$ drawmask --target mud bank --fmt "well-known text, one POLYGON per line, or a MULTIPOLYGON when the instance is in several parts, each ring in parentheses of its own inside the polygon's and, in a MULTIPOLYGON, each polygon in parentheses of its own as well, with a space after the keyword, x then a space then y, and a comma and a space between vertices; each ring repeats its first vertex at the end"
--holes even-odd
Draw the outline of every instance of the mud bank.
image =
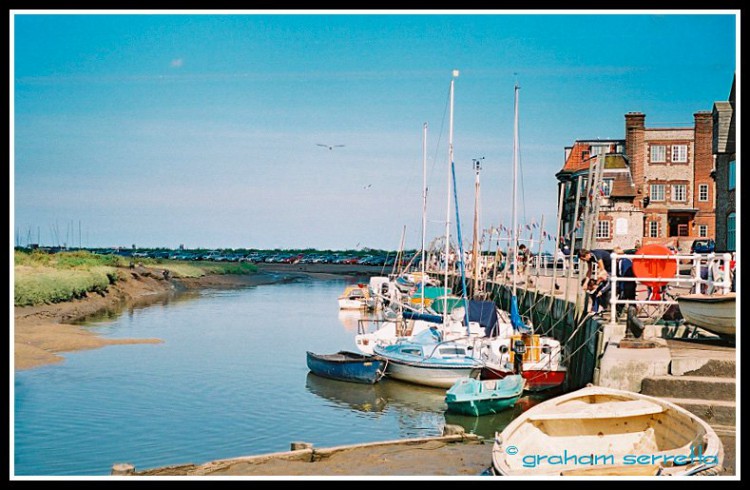
POLYGON ((98 336, 87 328, 74 323, 102 312, 111 311, 120 311, 126 307, 144 305, 159 301, 177 292, 204 288, 243 287, 274 283, 285 280, 284 274, 262 272, 246 275, 215 275, 196 278, 165 278, 159 269, 139 267, 133 269, 121 269, 121 279, 104 294, 91 293, 84 298, 60 303, 14 308, 14 364, 16 371, 64 361, 60 353, 97 348, 115 344, 160 343, 160 339, 152 338, 130 339, 109 339, 98 336))

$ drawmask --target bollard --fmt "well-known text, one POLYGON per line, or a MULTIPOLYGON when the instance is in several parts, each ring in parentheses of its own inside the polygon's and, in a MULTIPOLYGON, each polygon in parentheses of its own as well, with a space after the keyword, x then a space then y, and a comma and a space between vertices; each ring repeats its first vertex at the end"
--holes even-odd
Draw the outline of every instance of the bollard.
POLYGON ((458 425, 450 424, 445 424, 443 431, 443 436, 458 435, 464 435, 465 431, 464 427, 458 425))
POLYGON ((313 445, 312 443, 304 442, 292 442, 291 445, 291 450, 294 451, 299 450, 312 449, 313 445))
POLYGON ((119 463, 112 466, 111 475, 115 476, 128 475, 133 475, 135 472, 135 468, 133 464, 127 463, 119 463))

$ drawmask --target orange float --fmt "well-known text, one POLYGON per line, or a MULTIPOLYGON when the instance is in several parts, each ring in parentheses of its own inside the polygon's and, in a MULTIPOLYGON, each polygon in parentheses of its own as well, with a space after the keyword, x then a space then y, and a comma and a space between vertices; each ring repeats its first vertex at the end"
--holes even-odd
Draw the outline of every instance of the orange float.
MULTIPOLYGON (((632 267, 635 277, 642 279, 655 278, 668 278, 675 277, 677 272, 677 264, 674 259, 664 258, 644 258, 634 257, 632 260, 632 267)), ((642 247, 636 251, 636 255, 643 255, 647 256, 652 255, 668 256, 674 253, 664 245, 654 244, 650 244, 642 247)), ((669 283, 664 281, 655 281, 641 280, 642 283, 651 288, 653 294, 648 300, 661 300, 660 292, 662 287, 669 283)))

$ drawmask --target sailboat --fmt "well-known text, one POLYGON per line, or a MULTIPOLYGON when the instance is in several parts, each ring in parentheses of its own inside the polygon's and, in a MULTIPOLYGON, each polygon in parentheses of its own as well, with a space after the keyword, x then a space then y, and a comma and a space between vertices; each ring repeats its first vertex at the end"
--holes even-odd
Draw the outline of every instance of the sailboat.
MULTIPOLYGON (((450 388, 459 379, 467 377, 476 378, 481 373, 482 364, 474 352, 478 352, 474 345, 478 337, 471 335, 471 325, 468 319, 468 304, 465 300, 466 296, 466 287, 462 261, 460 261, 463 286, 464 307, 455 309, 450 315, 443 309, 442 322, 431 326, 417 335, 398 338, 390 346, 377 343, 373 346, 373 353, 388 360, 387 375, 394 378, 418 384, 443 388, 450 388), (465 332, 459 332, 457 338, 448 338, 446 334, 453 333, 454 326, 459 326, 465 332)), ((450 246, 450 225, 451 187, 456 197, 455 180, 455 169, 453 155, 453 108, 455 79, 458 75, 458 71, 454 70, 450 88, 449 158, 450 172, 448 178, 447 212, 446 223, 446 249, 450 246)), ((457 219, 459 250, 461 246, 460 221, 457 219)), ((448 285, 448 265, 446 260, 445 284, 448 285)), ((456 199, 456 216, 458 219, 458 203, 456 199)))
POLYGON ((485 365, 481 375, 482 379, 497 379, 514 374, 516 365, 520 367, 522 376, 526 379, 526 390, 531 391, 541 391, 560 386, 565 381, 566 369, 561 363, 562 351, 560 342, 553 338, 539 335, 533 332, 533 326, 522 318, 519 312, 517 295, 518 247, 517 207, 517 174, 519 145, 518 136, 518 95, 520 87, 516 84, 514 88, 514 122, 512 212, 512 248, 513 252, 512 291, 510 310, 510 323, 512 327, 512 335, 499 335, 487 340, 482 349, 485 365), (522 362, 516 362, 515 355, 522 355, 522 362))

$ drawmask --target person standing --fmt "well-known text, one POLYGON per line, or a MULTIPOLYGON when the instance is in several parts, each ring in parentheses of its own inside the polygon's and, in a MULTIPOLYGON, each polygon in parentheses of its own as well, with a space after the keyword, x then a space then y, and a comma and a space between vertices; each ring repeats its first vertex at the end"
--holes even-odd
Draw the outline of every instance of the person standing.
MULTIPOLYGON (((618 299, 629 300, 636 300, 636 282, 627 280, 623 281, 618 280, 616 293, 618 299)), ((617 278, 633 278, 635 277, 632 266, 632 260, 628 258, 623 257, 617 259, 616 264, 617 278)), ((619 316, 623 309, 627 305, 618 303, 616 312, 619 316)), ((613 251, 617 254, 623 254, 623 249, 620 247, 616 247, 613 251)))
POLYGON ((583 248, 579 252, 579 260, 588 264, 586 276, 582 281, 582 286, 591 292, 592 302, 592 313, 599 313, 599 306, 606 308, 606 305, 609 301, 609 296, 611 288, 611 284, 609 280, 609 271, 611 271, 611 255, 607 250, 601 249, 588 250, 583 248), (597 273, 592 280, 595 268, 597 273))

